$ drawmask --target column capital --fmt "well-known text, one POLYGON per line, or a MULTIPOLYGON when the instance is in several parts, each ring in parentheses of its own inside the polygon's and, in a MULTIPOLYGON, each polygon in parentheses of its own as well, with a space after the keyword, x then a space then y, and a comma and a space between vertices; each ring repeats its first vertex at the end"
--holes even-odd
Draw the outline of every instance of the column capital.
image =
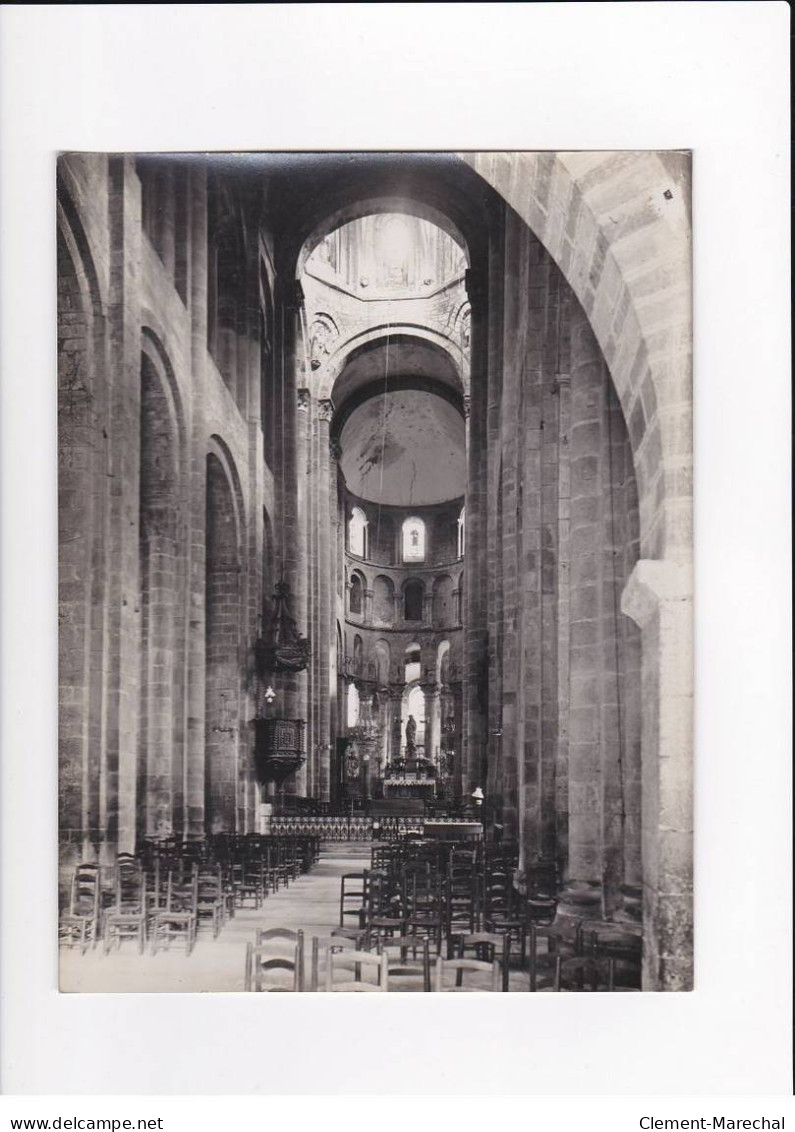
POLYGON ((324 399, 317 402, 318 418, 321 422, 329 422, 333 419, 334 407, 333 402, 329 399, 324 399))
POLYGON ((671 560, 652 560, 640 559, 636 563, 624 588, 621 598, 621 610, 635 622, 640 628, 644 627, 663 602, 685 602, 693 599, 693 563, 671 560))
POLYGON ((311 391, 305 387, 297 388, 297 407, 299 411, 306 412, 309 410, 311 403, 311 391))

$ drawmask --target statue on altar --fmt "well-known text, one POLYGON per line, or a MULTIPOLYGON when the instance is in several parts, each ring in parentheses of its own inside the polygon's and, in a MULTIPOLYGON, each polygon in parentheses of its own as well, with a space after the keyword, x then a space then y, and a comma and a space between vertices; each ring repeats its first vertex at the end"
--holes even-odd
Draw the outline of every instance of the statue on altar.
POLYGON ((406 738, 407 758, 413 758, 416 756, 416 734, 417 726, 413 715, 409 715, 406 727, 406 738))

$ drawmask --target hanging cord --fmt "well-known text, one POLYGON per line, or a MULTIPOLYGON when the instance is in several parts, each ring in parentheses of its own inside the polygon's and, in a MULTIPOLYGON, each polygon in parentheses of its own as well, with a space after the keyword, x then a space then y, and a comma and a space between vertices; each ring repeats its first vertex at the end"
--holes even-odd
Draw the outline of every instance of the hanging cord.
POLYGON ((379 481, 378 504, 376 523, 376 536, 375 545, 380 548, 380 529, 383 492, 384 462, 386 431, 387 405, 387 398, 389 374, 390 346, 390 339, 391 323, 387 323, 386 346, 384 374, 384 386, 382 394, 381 450, 379 466, 379 481))

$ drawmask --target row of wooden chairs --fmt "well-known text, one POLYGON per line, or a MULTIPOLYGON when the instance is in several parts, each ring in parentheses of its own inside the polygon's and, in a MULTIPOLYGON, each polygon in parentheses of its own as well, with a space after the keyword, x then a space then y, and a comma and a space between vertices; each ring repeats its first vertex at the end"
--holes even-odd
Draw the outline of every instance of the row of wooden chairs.
POLYGON ((145 843, 139 856, 120 854, 112 868, 84 862, 75 868, 71 881, 68 904, 59 921, 59 937, 62 945, 79 948, 82 954, 102 942, 106 954, 127 940, 135 941, 141 954, 149 944, 153 954, 179 941, 190 955, 201 927, 206 924, 216 938, 236 909, 251 905, 259 909, 266 897, 310 869, 319 855, 319 840, 314 837, 271 838, 248 835, 239 837, 217 838, 207 842, 179 842, 174 839, 145 843))
POLYGON ((422 992, 438 991, 507 990, 502 964, 494 957, 494 943, 480 940, 474 944, 461 939, 459 955, 445 958, 437 957, 432 969, 428 939, 414 935, 375 939, 373 949, 352 937, 337 933, 312 939, 310 977, 305 977, 303 932, 284 928, 274 928, 258 932, 255 941, 246 945, 245 989, 252 992, 319 991, 322 983, 326 992, 362 992, 389 991, 396 982, 409 978, 420 979, 422 992), (480 956, 464 954, 467 946, 479 949, 480 956), (482 958, 484 947, 492 947, 491 958, 482 958), (325 973, 323 980, 320 975, 321 955, 324 959, 325 973), (471 976, 480 976, 477 986, 472 984, 471 976))

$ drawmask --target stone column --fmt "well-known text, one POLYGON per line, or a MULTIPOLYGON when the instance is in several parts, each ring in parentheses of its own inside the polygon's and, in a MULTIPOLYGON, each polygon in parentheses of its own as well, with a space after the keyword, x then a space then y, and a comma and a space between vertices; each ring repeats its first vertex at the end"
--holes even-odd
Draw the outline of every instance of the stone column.
MULTIPOLYGON (((276 434, 280 440, 280 464, 275 479, 279 494, 281 555, 285 581, 291 586, 291 612, 302 634, 307 631, 307 587, 303 567, 307 560, 299 519, 299 487, 297 441, 297 384, 299 320, 303 294, 299 283, 292 281, 281 285, 277 292, 277 328, 280 333, 280 370, 276 393, 276 434)), ((282 678, 283 692, 282 703, 285 717, 306 719, 306 674, 285 674, 282 678)))
POLYGON ((92 624, 89 671, 89 740, 86 751, 87 793, 83 800, 84 832, 83 859, 90 859, 88 838, 99 845, 101 860, 109 864, 118 851, 135 852, 136 831, 136 784, 140 719, 138 693, 140 677, 139 518, 141 346, 140 275, 141 252, 140 185, 131 156, 108 160, 110 259, 107 332, 109 355, 96 355, 96 399, 91 403, 94 453, 101 480, 94 488, 93 545, 87 550, 91 557, 90 615, 92 624), (110 386, 106 404, 101 392, 106 365, 110 386))
POLYGON ((566 913, 599 917, 604 915, 603 894, 604 847, 602 836, 603 796, 602 739, 602 670, 603 662, 601 610, 604 559, 603 553, 602 504, 605 486, 602 422, 607 377, 600 351, 582 311, 578 310, 578 318, 572 328, 572 363, 570 449, 570 644, 569 655, 570 695, 568 761, 568 861, 562 910, 566 913))
POLYGON ((642 822, 644 952, 643 963, 643 987, 648 990, 691 990, 693 983, 693 652, 692 565, 688 562, 639 560, 622 595, 621 609, 640 626, 642 637, 642 683, 644 708, 641 745, 643 813, 642 822))
POLYGON ((571 381, 569 373, 559 373, 557 381, 558 393, 558 552, 557 575, 558 608, 557 627, 557 700, 558 712, 555 775, 556 868, 559 877, 565 876, 568 862, 569 812, 569 793, 568 772, 569 768, 570 622, 570 516, 571 510, 570 487, 570 450, 569 435, 571 411, 571 381))
POLYGON ((471 304, 470 387, 470 412, 468 421, 467 474, 467 553, 464 560, 464 670, 463 741, 461 765, 461 791, 467 797, 476 786, 483 785, 486 769, 486 735, 488 704, 488 638, 487 615, 488 560, 486 474, 488 395, 488 375, 492 367, 501 363, 496 342, 490 349, 492 321, 489 317, 490 275, 498 282, 500 274, 496 261, 501 259, 501 245, 493 250, 490 258, 495 261, 494 272, 487 271, 485 264, 467 271, 466 285, 471 304))
MULTIPOLYGON (((315 655, 314 627, 311 622, 309 596, 311 592, 309 565, 312 559, 311 546, 314 535, 311 493, 313 482, 307 473, 313 439, 309 408, 308 391, 302 386, 296 389, 295 408, 295 450, 297 477, 297 521, 300 545, 304 551, 296 578, 292 612, 295 617, 298 613, 298 591, 308 595, 305 605, 307 616, 306 622, 299 621, 299 630, 310 638, 310 652, 309 671, 299 676, 299 691, 296 703, 296 716, 305 720, 306 763, 287 778, 282 789, 283 794, 306 796, 308 780, 313 771, 316 739, 314 724, 310 707, 310 687, 315 655)), ((299 370, 300 364, 296 353, 295 364, 299 370)), ((296 374, 296 381, 303 379, 303 375, 296 374)))
POLYGON ((371 625, 373 618, 373 589, 365 588, 364 593, 363 620, 364 625, 371 625))
POLYGON ((437 758, 440 745, 440 686, 435 683, 425 683, 421 685, 425 700, 425 740, 426 746, 425 757, 438 765, 437 758))
POLYGON ((330 399, 318 402, 318 473, 317 492, 318 502, 317 529, 318 593, 317 641, 312 643, 318 656, 317 673, 318 734, 321 746, 318 773, 319 800, 327 803, 330 799, 330 746, 331 740, 330 689, 330 660, 333 639, 332 626, 332 592, 336 543, 332 536, 332 517, 336 512, 336 498, 331 495, 331 473, 330 428, 334 407, 330 399))
POLYGON ((400 758, 402 741, 402 729, 400 725, 404 685, 391 684, 389 691, 389 758, 391 763, 400 758), (398 726, 395 725, 398 720, 398 726))
MULTIPOLYGON (((190 463, 191 500, 189 539, 190 543, 188 677, 186 805, 188 839, 203 838, 205 831, 205 655, 206 651, 205 588, 206 459, 205 454, 204 399, 199 395, 192 398, 192 415, 190 463)), ((197 165, 191 169, 189 177, 190 223, 190 286, 191 372, 195 390, 204 390, 207 352, 208 281, 207 170, 197 165)))

